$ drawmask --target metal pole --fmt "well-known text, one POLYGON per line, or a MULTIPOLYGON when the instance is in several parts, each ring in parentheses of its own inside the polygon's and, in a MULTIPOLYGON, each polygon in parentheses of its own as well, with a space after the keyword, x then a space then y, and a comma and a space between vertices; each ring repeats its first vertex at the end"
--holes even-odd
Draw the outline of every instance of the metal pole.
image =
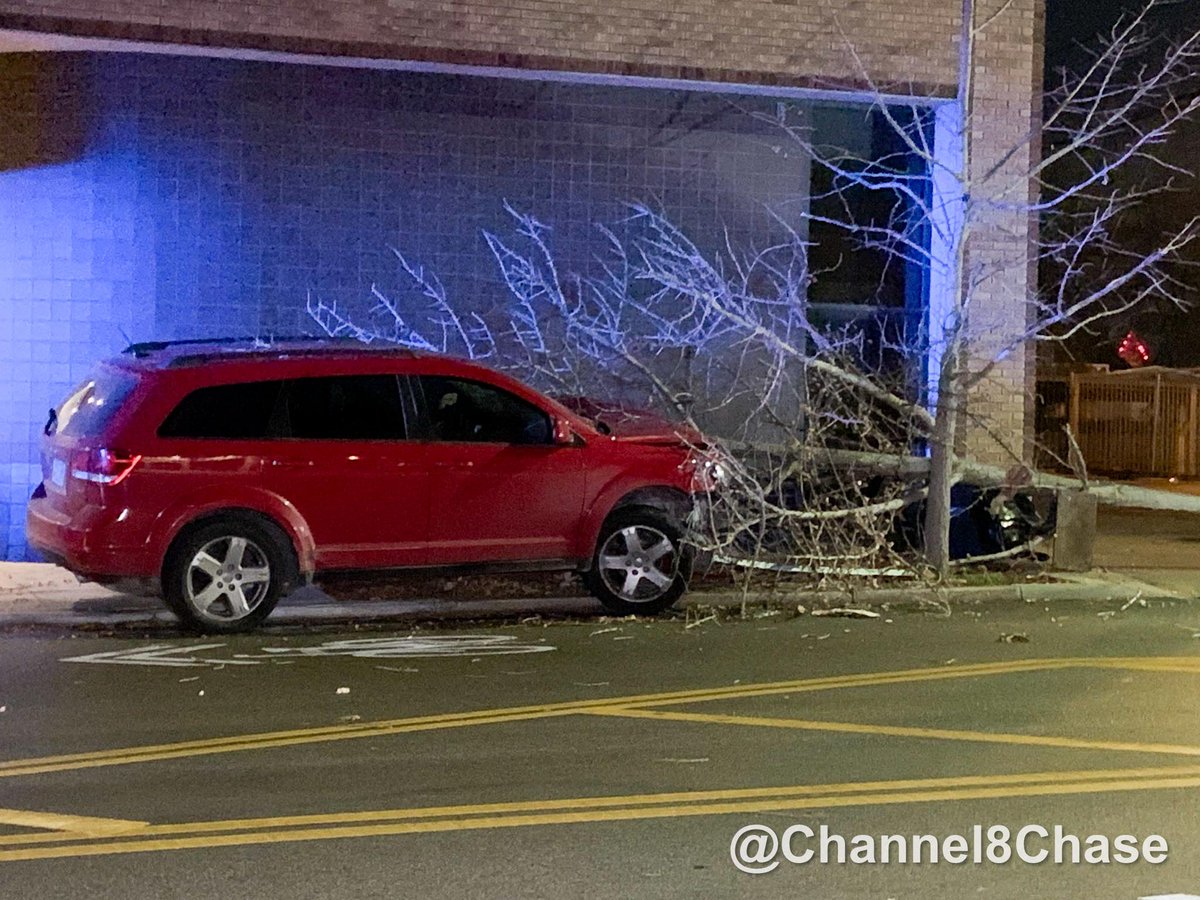
POLYGON ((1161 443, 1160 437, 1161 421, 1161 374, 1156 374, 1154 393, 1152 417, 1152 441, 1150 467, 1149 475, 1164 474, 1159 471, 1159 450, 1161 443))

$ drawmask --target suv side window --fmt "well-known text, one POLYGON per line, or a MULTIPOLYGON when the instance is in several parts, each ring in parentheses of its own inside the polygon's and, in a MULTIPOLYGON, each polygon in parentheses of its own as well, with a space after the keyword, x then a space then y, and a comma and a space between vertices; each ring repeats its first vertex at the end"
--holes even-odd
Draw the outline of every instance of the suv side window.
POLYGON ((232 439, 251 440, 278 437, 277 428, 272 427, 277 402, 283 385, 282 381, 274 380, 213 386, 197 389, 186 396, 167 417, 158 430, 158 436, 166 438, 232 439))
POLYGON ((394 375, 352 375, 294 379, 288 382, 286 405, 289 423, 288 436, 295 439, 350 440, 403 440, 407 436, 404 412, 398 377, 394 375))
POLYGON ((425 437, 430 440, 448 442, 479 442, 533 445, 552 443, 553 426, 549 415, 534 405, 500 388, 480 382, 441 376, 421 376, 419 382, 425 409, 425 437))

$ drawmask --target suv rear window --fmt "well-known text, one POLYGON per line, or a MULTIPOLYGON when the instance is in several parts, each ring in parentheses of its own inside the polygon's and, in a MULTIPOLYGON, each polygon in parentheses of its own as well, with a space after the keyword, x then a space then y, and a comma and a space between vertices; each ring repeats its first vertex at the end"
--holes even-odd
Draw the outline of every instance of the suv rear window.
POLYGON ((230 384, 201 388, 186 396, 159 427, 158 435, 165 438, 258 440, 292 438, 314 440, 403 440, 407 434, 398 378, 394 375, 346 375, 230 384))
POLYGON ((187 395, 169 415, 158 430, 159 436, 167 438, 217 438, 250 440, 274 437, 272 424, 276 406, 283 384, 280 380, 211 386, 198 389, 187 395))
POLYGON ((131 373, 104 369, 98 372, 71 392, 59 407, 46 428, 46 434, 60 433, 67 436, 88 437, 98 435, 111 420, 137 384, 137 378, 131 373))

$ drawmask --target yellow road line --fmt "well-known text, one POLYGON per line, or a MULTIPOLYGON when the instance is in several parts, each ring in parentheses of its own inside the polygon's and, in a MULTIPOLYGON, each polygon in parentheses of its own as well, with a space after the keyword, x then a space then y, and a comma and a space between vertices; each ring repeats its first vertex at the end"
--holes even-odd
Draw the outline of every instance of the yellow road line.
POLYGON ((1042 659, 950 666, 808 679, 790 682, 751 684, 699 692, 690 697, 666 695, 658 697, 633 698, 628 702, 620 698, 611 698, 606 701, 597 701, 588 708, 615 705, 645 707, 698 703, 726 699, 740 699, 779 694, 814 692, 835 689, 884 686, 898 684, 1086 667, 1086 659, 1042 659))
POLYGON ((587 714, 606 716, 710 724, 777 728, 898 737, 909 737, 930 739, 1137 753, 1154 753, 1187 756, 1200 756, 1200 747, 1185 745, 1080 739, 1069 737, 1036 735, 852 723, 831 721, 718 714, 706 714, 631 708, 610 707, 587 710, 587 714))
MULTIPOLYGON (((1170 766, 1098 770, 1075 770, 985 775, 946 776, 929 778, 727 789, 646 794, 497 802, 489 803, 220 820, 154 825, 147 824, 136 837, 156 837, 170 834, 257 830, 301 826, 355 824, 388 821, 490 815, 512 813, 739 800, 756 798, 771 799, 796 796, 824 796, 876 792, 1073 782, 1200 777, 1200 766, 1170 766)), ((71 839, 63 835, 36 834, 0 837, 0 845, 61 842, 71 839)))
POLYGON ((1195 674, 1200 673, 1200 658, 1184 658, 1108 659, 1096 660, 1095 668, 1125 669, 1158 672, 1173 672, 1185 674, 1195 674))
MULTIPOLYGON (((1154 778, 1122 777, 1122 773, 1146 772, 1151 770, 1115 770, 1117 777, 1068 779, 1067 772, 1009 776, 1009 783, 941 784, 955 779, 930 779, 909 790, 863 790, 868 784, 840 795, 829 789, 846 785, 816 785, 687 794, 649 795, 653 803, 637 802, 642 798, 595 798, 571 801, 547 801, 518 809, 508 804, 442 808, 470 811, 455 818, 425 819, 430 810, 400 810, 370 815, 389 816, 393 821, 368 825, 362 817, 351 824, 337 824, 339 817, 369 814, 337 814, 333 817, 300 817, 252 820, 273 823, 262 830, 217 834, 197 834, 198 826, 233 823, 201 823, 151 828, 178 827, 191 833, 177 837, 149 837, 139 833, 126 839, 6 849, 0 841, 0 862, 9 861, 161 851, 471 830, 764 812, 859 806, 1172 789, 1200 787, 1200 777, 1193 766, 1154 778), (717 793, 724 798, 679 804, 660 800, 707 798, 717 793), (570 802, 585 808, 556 809, 570 802), (1026 783, 1032 777, 1049 780, 1026 783), (613 803, 630 804, 611 809, 613 803)), ((902 783, 874 783, 875 788, 902 783)))
POLYGON ((676 704, 784 693, 876 686, 916 681, 935 680, 1076 667, 1087 660, 1051 659, 975 664, 875 673, 866 673, 704 689, 697 689, 474 711, 223 737, 0 762, 0 778, 127 764, 228 752, 264 749, 330 741, 570 715, 598 707, 612 706, 676 704))
MULTIPOLYGON (((136 830, 148 826, 147 822, 10 809, 0 809, 0 825, 51 830, 70 833, 71 836, 89 837, 102 837, 136 830)), ((35 835, 35 837, 48 837, 61 840, 62 834, 54 835, 35 835)), ((0 843, 5 842, 5 838, 0 837, 0 843)))
POLYGON ((518 721, 567 715, 571 711, 531 711, 428 722, 380 723, 375 727, 358 731, 337 731, 318 734, 307 734, 302 731, 292 735, 258 740, 254 736, 217 742, 204 741, 148 748, 127 748, 119 751, 103 752, 81 759, 45 762, 34 759, 0 769, 0 778, 131 764, 241 751, 275 748, 325 742, 518 721))

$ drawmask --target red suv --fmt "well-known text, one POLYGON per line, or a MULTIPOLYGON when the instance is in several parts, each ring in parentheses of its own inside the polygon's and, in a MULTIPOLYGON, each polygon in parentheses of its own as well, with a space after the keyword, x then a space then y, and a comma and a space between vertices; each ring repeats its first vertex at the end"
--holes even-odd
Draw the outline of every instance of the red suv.
POLYGON ((253 629, 289 590, 321 571, 414 567, 578 570, 605 607, 622 614, 664 611, 686 590, 692 556, 683 542, 684 521, 714 474, 699 454, 700 436, 674 432, 665 422, 635 416, 613 426, 588 418, 504 375, 464 361, 424 353, 331 342, 192 342, 136 344, 100 367, 49 416, 42 451, 43 482, 35 491, 26 516, 29 543, 44 555, 90 581, 150 585, 187 624, 208 632, 253 629))

